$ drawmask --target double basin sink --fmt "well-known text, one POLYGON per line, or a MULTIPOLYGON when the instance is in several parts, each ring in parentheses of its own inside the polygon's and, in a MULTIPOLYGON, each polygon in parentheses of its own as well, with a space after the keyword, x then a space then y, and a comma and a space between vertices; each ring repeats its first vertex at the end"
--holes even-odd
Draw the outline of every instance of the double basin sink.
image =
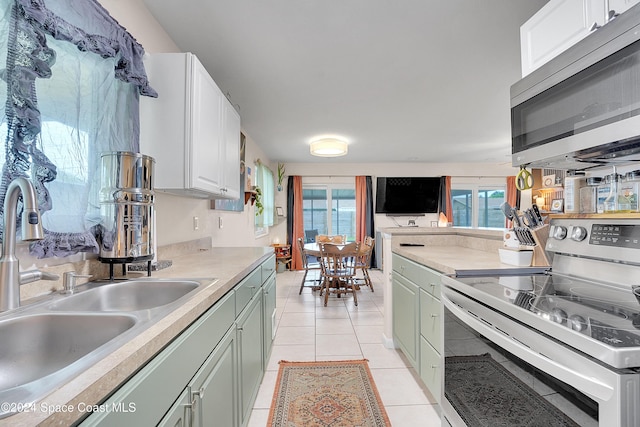
POLYGON ((92 282, 78 287, 76 293, 67 295, 57 293, 46 297, 42 300, 0 315, 0 402, 11 403, 0 407, 0 418, 8 416, 45 396, 135 337, 183 303, 198 290, 215 283, 216 279, 146 279, 106 282, 92 282))

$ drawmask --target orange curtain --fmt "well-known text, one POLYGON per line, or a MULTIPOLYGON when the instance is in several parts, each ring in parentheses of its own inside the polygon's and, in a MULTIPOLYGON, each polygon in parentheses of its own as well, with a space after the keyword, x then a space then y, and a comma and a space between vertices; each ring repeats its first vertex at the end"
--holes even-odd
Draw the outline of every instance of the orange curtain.
POLYGON ((291 270, 299 270, 303 268, 300 252, 297 246, 297 239, 301 237, 304 238, 303 211, 303 201, 302 176, 293 176, 293 222, 292 257, 291 270))
POLYGON ((444 176, 445 184, 445 211, 444 211, 447 218, 447 222, 453 223, 453 210, 452 206, 451 187, 451 176, 444 176))
POLYGON ((366 225, 367 189, 366 184, 366 176, 355 176, 356 216, 356 242, 363 242, 365 237, 367 236, 366 225))
MULTIPOLYGON (((517 207, 518 191, 516 187, 516 176, 508 176, 506 179, 506 201, 509 205, 513 207, 517 207)), ((505 228, 511 228, 512 224, 511 225, 512 221, 505 218, 505 228)))

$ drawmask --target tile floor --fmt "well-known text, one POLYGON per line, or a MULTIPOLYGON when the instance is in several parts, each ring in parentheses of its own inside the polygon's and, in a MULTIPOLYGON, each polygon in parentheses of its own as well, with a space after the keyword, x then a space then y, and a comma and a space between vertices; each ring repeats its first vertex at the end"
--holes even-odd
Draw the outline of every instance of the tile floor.
POLYGON ((367 286, 358 291, 358 306, 354 306, 351 294, 339 299, 334 295, 330 296, 328 306, 324 307, 318 293, 306 288, 298 295, 303 272, 289 271, 277 274, 277 330, 272 352, 262 384, 259 390, 249 423, 249 427, 265 427, 268 417, 280 360, 306 361, 358 359, 366 358, 392 425, 406 427, 418 427, 441 426, 436 403, 432 396, 419 385, 415 378, 415 372, 409 369, 398 350, 388 349, 382 344, 384 291, 382 283, 382 271, 371 270, 375 292, 371 292, 367 286))

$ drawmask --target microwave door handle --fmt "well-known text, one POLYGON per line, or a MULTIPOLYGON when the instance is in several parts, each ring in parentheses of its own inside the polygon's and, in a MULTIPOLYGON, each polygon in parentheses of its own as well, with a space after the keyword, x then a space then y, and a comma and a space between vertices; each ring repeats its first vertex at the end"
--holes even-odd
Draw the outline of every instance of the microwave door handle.
POLYGON ((575 387, 582 390, 588 390, 592 394, 602 401, 606 401, 610 399, 613 393, 612 387, 596 379, 585 374, 574 370, 569 367, 548 358, 534 351, 514 338, 497 331, 493 328, 487 325, 479 318, 473 316, 456 304, 451 301, 446 294, 450 291, 443 287, 441 296, 442 302, 449 311, 466 324, 500 346, 511 353, 566 383, 573 384, 580 382, 575 387))

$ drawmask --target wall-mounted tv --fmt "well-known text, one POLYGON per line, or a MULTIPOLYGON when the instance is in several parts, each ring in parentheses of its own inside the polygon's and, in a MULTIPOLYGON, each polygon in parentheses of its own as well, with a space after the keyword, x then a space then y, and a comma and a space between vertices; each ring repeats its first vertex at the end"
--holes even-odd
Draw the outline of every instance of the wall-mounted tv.
POLYGON ((376 191, 376 213, 392 215, 419 215, 427 213, 437 213, 440 189, 440 177, 378 177, 376 191))

